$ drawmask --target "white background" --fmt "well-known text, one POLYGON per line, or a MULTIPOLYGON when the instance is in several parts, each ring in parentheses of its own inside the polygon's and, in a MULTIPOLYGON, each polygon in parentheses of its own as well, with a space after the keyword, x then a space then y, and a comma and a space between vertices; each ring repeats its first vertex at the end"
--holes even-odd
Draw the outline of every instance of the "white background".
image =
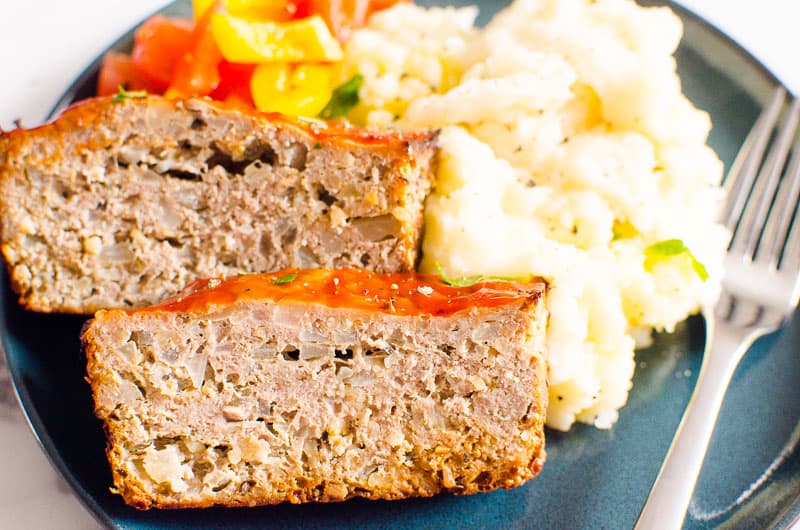
MULTIPOLYGON (((0 128, 10 128, 17 117, 27 126, 38 124, 68 85, 104 48, 132 25, 167 2, 163 0, 0 0, 0 128)), ((96 525, 53 472, 18 413, 0 411, 0 520, 0 528, 33 528, 86 529, 96 525)), ((707 18, 753 53, 793 90, 800 94, 800 0, 682 0, 681 3, 707 18)))

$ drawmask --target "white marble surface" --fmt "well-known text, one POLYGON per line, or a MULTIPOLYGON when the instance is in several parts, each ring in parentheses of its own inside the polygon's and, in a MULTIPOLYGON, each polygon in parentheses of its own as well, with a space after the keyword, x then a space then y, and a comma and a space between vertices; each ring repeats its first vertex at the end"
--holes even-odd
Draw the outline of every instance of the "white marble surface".
MULTIPOLYGON (((28 126, 39 123, 66 87, 98 53, 134 23, 167 2, 163 0, 30 0, 22 1, 2 0, 0 14, 0 127, 9 129, 17 118, 28 126)), ((75 529, 93 529, 97 524, 52 469, 24 421, 10 390, 4 360, 0 359, 0 467, 3 479, 0 483, 0 528, 75 529)), ((682 0, 683 4, 703 15, 750 50, 776 73, 794 91, 800 93, 800 64, 796 58, 800 46, 800 0, 682 0)))

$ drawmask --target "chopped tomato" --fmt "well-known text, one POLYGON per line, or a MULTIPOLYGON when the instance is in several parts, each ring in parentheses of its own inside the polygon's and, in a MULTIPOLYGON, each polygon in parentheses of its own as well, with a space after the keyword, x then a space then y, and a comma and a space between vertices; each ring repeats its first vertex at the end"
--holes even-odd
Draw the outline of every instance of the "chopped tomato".
POLYGON ((320 15, 325 20, 335 37, 341 42, 347 41, 353 30, 360 28, 364 25, 369 15, 373 13, 390 7, 401 1, 411 1, 409 0, 292 0, 294 4, 294 19, 305 18, 315 14, 320 15))
POLYGON ((312 15, 312 0, 292 0, 290 4, 290 9, 293 13, 292 19, 299 19, 306 18, 312 15))
POLYGON ((192 2, 194 19, 198 20, 203 17, 204 14, 215 4, 215 0, 193 0, 192 2))
POLYGON ((286 0, 224 0, 229 14, 235 16, 256 21, 286 21, 290 19, 294 13, 294 6, 286 0))
POLYGON ((375 12, 390 8, 396 4, 402 2, 409 2, 412 0, 370 0, 367 16, 368 16, 375 12))
POLYGON ((133 62, 139 75, 163 91, 170 85, 177 64, 186 53, 192 41, 193 24, 190 20, 168 18, 161 15, 155 15, 146 21, 135 33, 132 57, 133 62))
MULTIPOLYGON (((286 21, 292 18, 298 18, 293 16, 296 10, 295 3, 291 0, 222 0, 224 8, 219 12, 226 12, 234 16, 254 21, 286 21)), ((193 0, 193 11, 195 19, 199 19, 215 4, 214 0, 193 0)))
POLYGON ((196 23, 195 27, 190 39, 190 44, 187 50, 177 63, 172 77, 168 95, 181 97, 194 96, 205 96, 210 94, 216 89, 220 82, 218 68, 223 58, 212 33, 210 22, 212 16, 220 7, 222 2, 217 2, 212 8, 208 9, 196 23))
POLYGON ((219 65, 218 70, 220 78, 219 86, 209 95, 213 100, 225 101, 234 98, 238 101, 243 102, 253 108, 254 104, 251 96, 250 85, 251 79, 256 66, 252 64, 236 64, 223 60, 219 65))
POLYGON ((342 50, 340 44, 332 35, 328 26, 320 16, 316 15, 304 19, 285 22, 256 22, 224 14, 215 14, 211 21, 213 35, 224 57, 229 61, 239 63, 326 61, 334 61, 342 59, 342 50))
POLYGON ((139 75, 130 56, 112 51, 105 54, 101 64, 98 76, 97 95, 102 96, 117 94, 119 85, 128 90, 145 90, 149 92, 158 92, 158 89, 139 75))
MULTIPOLYGON (((119 85, 131 90, 143 89, 153 93, 165 93, 169 97, 209 96, 216 100, 233 102, 238 106, 254 105, 265 108, 270 95, 269 83, 279 78, 267 73, 275 69, 291 71, 292 85, 321 83, 312 73, 324 68, 317 63, 339 61, 342 56, 341 42, 347 40, 354 30, 364 25, 370 14, 406 0, 193 0, 195 20, 174 19, 159 15, 152 16, 136 31, 132 57, 110 52, 103 62, 98 81, 98 94, 115 94, 119 85), (258 66, 278 62, 285 66, 264 67, 259 70, 258 80, 254 84, 254 72, 258 66), (286 63, 293 63, 290 69, 286 63)), ((310 113, 311 105, 299 104, 282 96, 302 113, 310 113)), ((321 100, 315 92, 314 104, 321 100)))
POLYGON ((319 14, 325 20, 334 36, 341 42, 345 41, 349 38, 352 31, 364 25, 367 17, 370 0, 310 0, 310 10, 312 14, 319 14))
POLYGON ((289 115, 314 117, 322 110, 331 97, 332 87, 332 71, 330 66, 325 64, 303 63, 295 65, 277 62, 260 64, 254 71, 250 85, 255 106, 260 110, 270 112, 278 112, 289 115))

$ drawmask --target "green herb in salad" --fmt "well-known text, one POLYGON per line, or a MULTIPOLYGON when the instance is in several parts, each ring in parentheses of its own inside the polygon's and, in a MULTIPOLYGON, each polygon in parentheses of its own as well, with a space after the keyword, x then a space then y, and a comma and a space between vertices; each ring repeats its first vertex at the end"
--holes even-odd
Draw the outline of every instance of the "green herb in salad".
POLYGON ((696 258, 680 239, 670 239, 655 243, 644 249, 645 258, 644 265, 647 270, 651 270, 656 263, 678 256, 685 255, 689 257, 694 271, 702 281, 706 281, 709 275, 704 265, 696 259, 696 258))
POLYGON ((346 82, 334 89, 330 100, 318 115, 318 117, 329 120, 335 119, 347 115, 359 102, 359 89, 363 82, 364 78, 362 74, 356 74, 346 82))

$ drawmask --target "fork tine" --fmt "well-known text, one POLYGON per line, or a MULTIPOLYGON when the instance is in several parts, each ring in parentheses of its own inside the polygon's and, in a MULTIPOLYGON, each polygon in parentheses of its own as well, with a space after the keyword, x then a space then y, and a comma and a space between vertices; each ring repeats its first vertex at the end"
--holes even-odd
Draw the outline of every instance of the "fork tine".
MULTIPOLYGON (((787 242, 784 252, 784 258, 781 263, 782 270, 792 271, 796 274, 793 291, 790 295, 790 305, 797 306, 800 296, 800 206, 795 212, 793 227, 787 238, 787 242)), ((796 178, 796 182, 800 182, 800 172, 795 174, 796 178)))
POLYGON ((759 116, 745 141, 729 171, 724 187, 726 202, 721 219, 723 223, 729 230, 733 231, 746 203, 771 133, 778 118, 786 96, 786 90, 779 86, 775 91, 770 101, 759 116))
MULTIPOLYGON (((800 100, 794 99, 791 104, 779 129, 773 143, 770 147, 764 164, 756 179, 751 195, 751 199, 745 207, 735 238, 734 248, 741 251, 743 255, 752 259, 760 245, 759 240, 764 245, 768 246, 777 239, 781 248, 785 241, 782 234, 778 235, 774 230, 769 232, 765 231, 763 239, 762 234, 773 204, 773 200, 780 200, 775 194, 781 179, 800 118, 800 100)), ((759 250, 759 256, 764 256, 770 259, 771 253, 766 253, 759 250)), ((771 212, 776 213, 777 209, 773 208, 771 212)))
POLYGON ((800 201, 800 137, 794 144, 791 160, 784 176, 773 207, 773 213, 770 217, 770 222, 765 229, 764 242, 770 242, 767 252, 770 267, 777 269, 793 269, 800 270, 800 218, 793 221, 800 214, 797 210, 798 201, 800 201))

